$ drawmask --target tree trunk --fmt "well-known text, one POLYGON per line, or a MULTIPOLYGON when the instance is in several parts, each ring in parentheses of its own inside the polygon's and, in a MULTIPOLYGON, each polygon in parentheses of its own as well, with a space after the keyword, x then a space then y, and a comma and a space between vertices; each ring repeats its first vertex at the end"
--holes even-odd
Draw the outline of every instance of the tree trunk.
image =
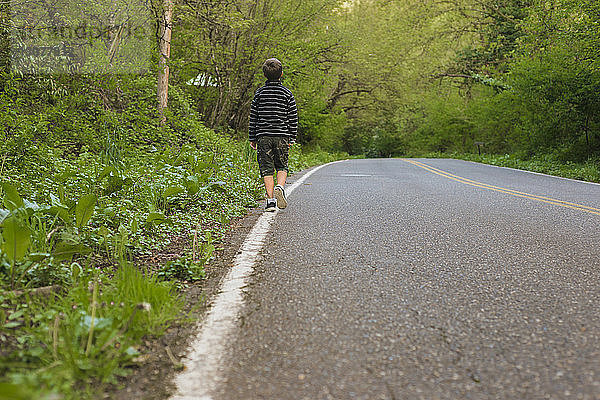
POLYGON ((0 70, 9 71, 11 66, 10 55, 10 47, 9 26, 10 6, 10 2, 4 2, 0 4, 0 70))
POLYGON ((169 68, 168 63, 170 55, 172 24, 173 0, 163 0, 163 6, 164 8, 162 18, 159 23, 159 36, 158 41, 160 54, 158 76, 157 94, 158 100, 158 108, 161 120, 163 124, 167 121, 163 111, 167 108, 168 102, 168 90, 169 68))

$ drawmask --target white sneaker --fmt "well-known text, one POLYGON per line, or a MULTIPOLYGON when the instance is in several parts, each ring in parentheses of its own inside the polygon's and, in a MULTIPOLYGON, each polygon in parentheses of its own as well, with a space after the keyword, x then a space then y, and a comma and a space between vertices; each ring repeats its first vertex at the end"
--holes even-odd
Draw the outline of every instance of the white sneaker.
POLYGON ((274 199, 267 199, 266 204, 265 211, 268 212, 275 212, 276 210, 276 200, 274 199))
POLYGON ((274 196, 276 200, 277 204, 278 209, 285 209, 287 206, 287 201, 284 188, 280 185, 277 185, 274 189, 274 196))

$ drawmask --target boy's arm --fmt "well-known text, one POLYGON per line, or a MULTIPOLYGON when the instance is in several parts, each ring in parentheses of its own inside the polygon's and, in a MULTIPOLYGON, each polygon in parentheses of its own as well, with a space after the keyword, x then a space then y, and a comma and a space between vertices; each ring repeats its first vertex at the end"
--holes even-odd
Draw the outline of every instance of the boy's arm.
POLYGON ((258 96, 255 94, 251 104, 251 107, 249 119, 249 140, 251 144, 256 142, 257 138, 257 129, 259 116, 258 111, 258 96))
POLYGON ((295 143, 297 134, 298 126, 298 116, 297 107, 293 94, 288 103, 288 131, 291 137, 290 144, 295 143))

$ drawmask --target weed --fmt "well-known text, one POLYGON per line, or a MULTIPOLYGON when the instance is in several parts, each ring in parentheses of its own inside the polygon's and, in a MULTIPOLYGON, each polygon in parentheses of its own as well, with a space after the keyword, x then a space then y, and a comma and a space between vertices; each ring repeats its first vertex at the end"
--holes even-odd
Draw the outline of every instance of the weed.
POLYGON ((201 280, 205 277, 204 260, 195 261, 189 256, 184 256, 165 264, 157 273, 158 276, 167 279, 177 279, 184 282, 201 280))

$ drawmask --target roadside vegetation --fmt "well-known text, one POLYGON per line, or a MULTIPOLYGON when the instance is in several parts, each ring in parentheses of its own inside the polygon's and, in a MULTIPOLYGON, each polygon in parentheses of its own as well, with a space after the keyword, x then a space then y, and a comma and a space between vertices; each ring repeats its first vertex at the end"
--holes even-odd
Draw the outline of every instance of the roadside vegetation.
MULTIPOLYGON (((99 398, 103 389, 116 384, 143 355, 138 350, 140 340, 159 336, 172 324, 185 322, 180 294, 185 287, 204 278, 204 264, 209 261, 233 219, 241 217, 263 197, 254 152, 247 143, 206 128, 182 92, 172 87, 172 104, 167 124, 161 125, 155 110, 155 96, 147 77, 106 77, 114 89, 107 92, 104 80, 82 79, 77 83, 79 95, 60 89, 68 84, 55 77, 5 79, 0 104, 4 130, 2 134, 0 206, 1 239, 0 268, 0 396, 15 398, 99 398), (111 103, 98 94, 103 91, 111 103)), ((290 154, 293 171, 341 157, 322 152, 303 153, 299 145, 290 154)))

